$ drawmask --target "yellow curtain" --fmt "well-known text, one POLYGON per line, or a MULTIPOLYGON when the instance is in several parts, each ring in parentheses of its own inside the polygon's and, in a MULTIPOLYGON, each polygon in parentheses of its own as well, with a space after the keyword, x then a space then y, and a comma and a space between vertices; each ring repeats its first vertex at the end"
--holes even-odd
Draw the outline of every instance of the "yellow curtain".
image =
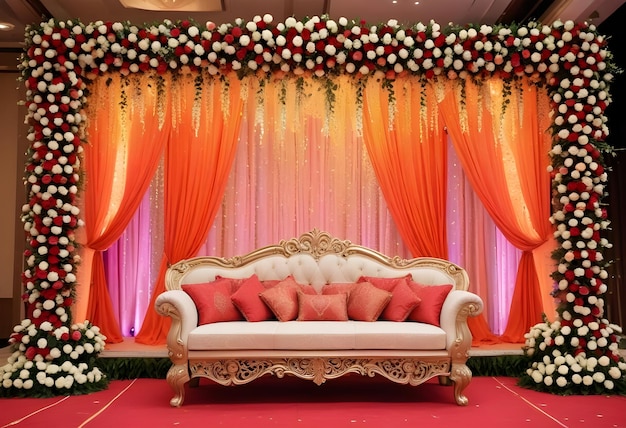
POLYGON ((427 256, 447 259, 446 222, 441 220, 446 218, 447 138, 442 126, 438 122, 438 111, 433 91, 417 78, 405 77, 393 81, 392 87, 383 87, 378 79, 368 79, 364 88, 363 125, 364 141, 385 199, 399 231, 414 257, 427 256))
MULTIPOLYGON (((164 219, 165 227, 164 253, 158 278, 153 290, 149 308, 153 308, 157 296, 165 290, 165 271, 169 265, 183 259, 195 256, 204 242, 221 202, 235 153, 243 106, 242 89, 247 83, 241 81, 234 75, 218 79, 201 74, 194 76, 179 76, 170 89, 172 130, 166 147, 165 160, 165 187, 164 191, 165 215, 164 219)), ((160 316, 153 310, 148 310, 139 334, 135 337, 138 343, 151 344, 161 344, 165 343, 171 319, 160 316)))
POLYGON ((548 154, 550 146, 548 97, 544 91, 539 89, 529 81, 521 81, 511 85, 495 77, 478 85, 470 81, 439 81, 434 84, 440 100, 440 109, 464 169, 472 186, 498 227, 511 243, 523 251, 520 263, 507 327, 502 339, 511 342, 524 342, 523 336, 533 324, 541 321, 542 311, 549 312, 555 308, 544 307, 542 291, 549 287, 551 280, 545 277, 538 277, 535 261, 543 259, 540 254, 550 250, 549 240, 552 230, 549 222, 550 210, 550 178, 546 168, 549 164, 548 154))
POLYGON ((125 229, 136 210, 148 186, 160 159, 170 124, 158 119, 156 86, 150 84, 151 78, 124 78, 117 74, 100 76, 91 86, 88 135, 89 142, 84 149, 85 190, 82 194, 82 208, 85 227, 79 230, 78 241, 81 245, 82 260, 77 272, 78 282, 74 321, 81 322, 86 319, 99 326, 110 344, 122 341, 121 331, 115 317, 107 287, 102 258, 102 252, 112 245, 125 229))

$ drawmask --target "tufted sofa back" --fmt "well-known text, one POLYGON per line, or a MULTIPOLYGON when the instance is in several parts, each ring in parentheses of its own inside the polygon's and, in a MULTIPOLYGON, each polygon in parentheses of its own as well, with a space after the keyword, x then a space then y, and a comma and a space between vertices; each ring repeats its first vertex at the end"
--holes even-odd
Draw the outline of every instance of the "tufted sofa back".
POLYGON ((215 257, 199 257, 181 261, 171 266, 166 277, 166 289, 180 289, 181 285, 213 281, 218 276, 233 278, 246 278, 256 273, 260 280, 283 279, 291 274, 298 283, 313 285, 318 291, 326 283, 337 283, 356 282, 360 276, 397 277, 410 273, 415 281, 425 285, 453 284, 455 289, 468 290, 469 282, 466 272, 458 266, 450 262, 435 258, 419 258, 407 260, 388 257, 368 248, 352 244, 348 241, 340 241, 323 232, 314 231, 289 241, 282 241, 279 245, 265 247, 245 255, 227 259, 215 257))

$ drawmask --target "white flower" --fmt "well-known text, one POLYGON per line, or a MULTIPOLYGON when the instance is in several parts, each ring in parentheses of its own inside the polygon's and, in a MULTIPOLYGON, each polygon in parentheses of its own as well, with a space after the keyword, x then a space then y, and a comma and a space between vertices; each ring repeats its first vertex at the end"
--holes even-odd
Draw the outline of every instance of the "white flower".
POLYGON ((592 377, 595 382, 598 383, 602 383, 605 381, 605 377, 604 373, 600 372, 595 372, 592 377))
POLYGON ((609 369, 608 373, 611 378, 616 379, 616 380, 621 378, 623 374, 619 368, 615 366, 614 366, 609 369))

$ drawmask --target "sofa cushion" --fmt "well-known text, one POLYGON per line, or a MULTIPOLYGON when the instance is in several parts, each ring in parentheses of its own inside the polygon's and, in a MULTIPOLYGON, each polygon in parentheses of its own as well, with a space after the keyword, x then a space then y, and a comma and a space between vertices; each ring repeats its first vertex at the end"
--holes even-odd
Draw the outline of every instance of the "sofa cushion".
POLYGON ((267 290, 255 274, 243 281, 237 291, 231 295, 231 299, 234 304, 248 321, 255 322, 269 320, 273 318, 273 313, 260 297, 260 293, 267 290))
POLYGON ((322 294, 335 294, 348 292, 348 315, 351 320, 372 322, 377 320, 384 309, 392 298, 392 294, 378 288, 367 282, 357 283, 338 283, 325 285, 322 289, 322 294))
POLYGON ((267 321, 260 323, 251 323, 244 321, 208 324, 197 327, 190 332, 188 341, 189 351, 234 350, 378 350, 384 349, 399 350, 444 350, 446 346, 446 333, 440 328, 432 325, 420 323, 381 321, 375 323, 349 320, 350 321, 313 321, 309 322, 291 321, 287 322, 267 321))
POLYGON ((411 274, 400 277, 390 278, 384 278, 363 276, 359 278, 358 282, 368 282, 381 289, 388 291, 392 293, 391 299, 383 311, 380 316, 380 319, 400 322, 405 321, 410 313, 414 309, 420 304, 420 300, 409 286, 408 283, 411 278, 411 274))
POLYGON ((288 321, 295 320, 298 315, 298 290, 306 294, 317 294, 315 290, 312 286, 298 284, 292 276, 289 276, 274 286, 263 291, 259 295, 262 300, 271 310, 279 321, 288 321))
POLYGON ((406 279, 401 279, 391 291, 393 296, 381 315, 381 319, 392 321, 401 322, 405 321, 409 315, 421 302, 421 300, 410 287, 406 279))
POLYGON ((387 277, 365 276, 361 276, 357 282, 368 282, 379 288, 383 289, 387 291, 391 291, 403 280, 411 281, 412 277, 410 273, 399 277, 387 277))
POLYGON ((453 287, 452 285, 424 285, 411 281, 409 285, 422 302, 409 314, 408 319, 414 321, 431 324, 436 326, 440 326, 440 315, 443 304, 453 287))
POLYGON ((297 316, 298 312, 297 292, 298 288, 296 283, 282 282, 275 286, 264 291, 259 295, 263 301, 270 309, 274 314, 278 320, 283 322, 288 321, 295 320, 297 316))
POLYGON ((182 288, 191 297, 195 304, 198 312, 198 325, 224 321, 235 321, 243 319, 241 314, 231 301, 232 283, 229 279, 224 278, 208 283, 189 284, 183 285, 182 288))
POLYGON ((297 320, 300 321, 348 321, 347 304, 347 299, 348 295, 345 293, 329 295, 314 295, 306 294, 301 291, 298 291, 299 310, 297 320))

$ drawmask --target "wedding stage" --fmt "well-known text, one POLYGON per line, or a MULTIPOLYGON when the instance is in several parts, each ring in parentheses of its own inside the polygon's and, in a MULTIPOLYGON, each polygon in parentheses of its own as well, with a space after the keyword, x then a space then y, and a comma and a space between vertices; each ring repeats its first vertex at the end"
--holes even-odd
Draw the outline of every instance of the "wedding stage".
MULTIPOLYGON (((168 358, 166 345, 147 345, 138 343, 132 338, 126 337, 121 343, 107 344, 106 348, 99 356, 103 358, 168 358)), ((470 357, 484 357, 516 355, 523 355, 522 349, 522 344, 503 343, 491 344, 472 347, 470 351, 470 357)))

